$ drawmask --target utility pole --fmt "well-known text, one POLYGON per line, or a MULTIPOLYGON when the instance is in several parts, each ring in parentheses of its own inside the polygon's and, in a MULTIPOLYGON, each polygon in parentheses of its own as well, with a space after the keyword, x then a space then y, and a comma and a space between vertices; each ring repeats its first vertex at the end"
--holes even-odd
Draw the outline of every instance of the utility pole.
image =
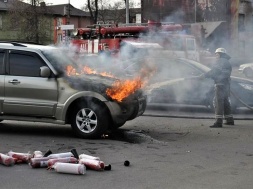
POLYGON ((197 2, 198 4, 197 0, 194 1, 195 5, 194 3, 195 9, 195 24, 197 21, 197 2))
POLYGON ((209 21, 209 9, 208 11, 209 7, 209 2, 210 1, 206 0, 206 21, 209 21))
MULTIPOLYGON (((67 13, 67 25, 71 24, 70 23, 70 0, 68 0, 68 4, 67 13)), ((65 41, 69 42, 70 35, 70 31, 68 30, 66 30, 67 34, 67 40, 65 41)))
POLYGON ((126 10, 126 24, 129 24, 129 0, 125 0, 126 10))
POLYGON ((70 0, 68 0, 68 4, 67 17, 67 24, 70 24, 70 0))
POLYGON ((37 14, 36 0, 31 0, 31 4, 34 12, 32 16, 32 22, 35 36, 33 37, 35 38, 31 39, 37 43, 39 43, 39 34, 38 34, 39 32, 38 13, 37 14))

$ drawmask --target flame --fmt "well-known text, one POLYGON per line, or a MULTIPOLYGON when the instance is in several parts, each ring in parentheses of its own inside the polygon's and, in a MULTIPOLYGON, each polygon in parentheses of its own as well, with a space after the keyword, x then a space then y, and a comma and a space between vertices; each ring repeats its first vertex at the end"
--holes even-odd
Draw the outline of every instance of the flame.
MULTIPOLYGON (((153 74, 156 70, 157 69, 153 67, 143 66, 145 67, 141 69, 139 76, 135 77, 134 79, 122 80, 118 80, 113 83, 112 87, 106 89, 106 94, 113 99, 119 102, 120 102, 127 97, 132 94, 139 89, 145 87, 148 82, 148 80, 153 74)), ((94 74, 101 75, 106 77, 117 78, 110 73, 104 72, 98 72, 95 70, 87 66, 85 66, 82 68, 80 73, 76 71, 76 70, 73 66, 69 65, 66 68, 66 72, 68 76, 75 76, 83 74, 94 74)))
POLYGON ((75 68, 71 65, 68 65, 66 68, 66 73, 68 76, 73 75, 81 75, 77 73, 75 68))
POLYGON ((98 72, 95 70, 87 66, 84 66, 82 70, 84 72, 82 73, 91 74, 96 74, 101 75, 107 77, 115 78, 115 76, 110 73, 104 72, 98 72))
POLYGON ((107 89, 106 92, 107 95, 111 97, 111 98, 120 102, 122 102, 122 100, 131 94, 132 94, 137 90, 141 88, 143 84, 143 82, 139 76, 138 78, 137 78, 133 80, 128 80, 122 81, 118 80, 114 83, 112 87, 107 89))
POLYGON ((112 87, 107 89, 105 93, 113 99, 119 102, 122 102, 122 100, 132 94, 139 89, 143 88, 148 82, 148 80, 153 74, 156 70, 157 69, 146 68, 148 67, 142 69, 140 73, 140 76, 135 78, 131 80, 127 80, 123 81, 117 80, 115 83, 114 82, 112 87))
POLYGON ((90 74, 96 74, 96 71, 87 66, 84 66, 82 70, 83 73, 90 74))
POLYGON ((80 73, 76 71, 76 70, 72 65, 68 65, 66 68, 66 73, 68 76, 72 76, 84 74, 95 74, 107 77, 115 78, 115 76, 110 73, 104 72, 102 72, 100 73, 93 69, 87 66, 85 66, 82 68, 80 73))

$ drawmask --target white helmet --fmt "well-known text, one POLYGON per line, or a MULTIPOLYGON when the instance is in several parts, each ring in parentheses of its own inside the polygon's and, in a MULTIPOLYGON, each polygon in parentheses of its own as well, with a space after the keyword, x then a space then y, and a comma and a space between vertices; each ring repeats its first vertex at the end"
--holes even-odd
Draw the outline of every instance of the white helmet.
POLYGON ((223 48, 217 48, 215 52, 216 53, 226 53, 226 50, 223 48))

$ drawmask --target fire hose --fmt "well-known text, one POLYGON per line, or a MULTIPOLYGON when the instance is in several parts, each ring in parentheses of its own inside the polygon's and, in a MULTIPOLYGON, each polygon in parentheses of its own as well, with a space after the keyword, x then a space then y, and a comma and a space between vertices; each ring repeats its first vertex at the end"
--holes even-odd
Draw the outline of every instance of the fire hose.
POLYGON ((246 107, 251 110, 253 111, 253 108, 251 107, 243 101, 241 100, 243 99, 241 99, 236 95, 237 94, 232 91, 230 91, 231 95, 232 95, 240 102, 246 107))
MULTIPOLYGON (((188 116, 174 116, 170 115, 164 116, 159 115, 145 114, 147 116, 152 116, 165 117, 180 118, 178 117, 183 118, 190 118, 199 119, 204 118, 202 119, 207 119, 207 117, 196 117, 190 116, 192 117, 188 116)), ((236 99, 242 104, 250 110, 252 110, 253 112, 253 107, 250 106, 246 103, 239 97, 238 96, 237 94, 230 90, 230 94, 234 96, 235 98, 236 99)), ((200 77, 198 76, 191 76, 193 77, 188 77, 179 79, 176 81, 181 80, 191 80, 200 79, 200 77)), ((241 120, 253 120, 253 118, 238 118, 241 120)))
MULTIPOLYGON (((235 94, 237 93, 234 93, 234 92, 230 90, 231 95, 232 95, 241 103, 246 107, 251 110, 253 111, 253 107, 251 107, 247 104, 240 98, 235 94)), ((184 78, 184 80, 199 79, 201 78, 198 76, 194 76, 192 77, 184 78)))

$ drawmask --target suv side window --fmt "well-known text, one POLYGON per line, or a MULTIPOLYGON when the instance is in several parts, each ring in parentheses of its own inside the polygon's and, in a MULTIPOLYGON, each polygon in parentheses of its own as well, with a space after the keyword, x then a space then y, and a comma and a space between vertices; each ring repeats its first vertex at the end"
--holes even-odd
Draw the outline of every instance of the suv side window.
POLYGON ((4 73, 4 65, 5 51, 0 49, 0 75, 3 75, 4 73))
POLYGON ((9 58, 9 73, 10 75, 21 76, 36 77, 40 77, 40 67, 45 66, 45 64, 41 58, 35 53, 22 51, 10 51, 9 58))

